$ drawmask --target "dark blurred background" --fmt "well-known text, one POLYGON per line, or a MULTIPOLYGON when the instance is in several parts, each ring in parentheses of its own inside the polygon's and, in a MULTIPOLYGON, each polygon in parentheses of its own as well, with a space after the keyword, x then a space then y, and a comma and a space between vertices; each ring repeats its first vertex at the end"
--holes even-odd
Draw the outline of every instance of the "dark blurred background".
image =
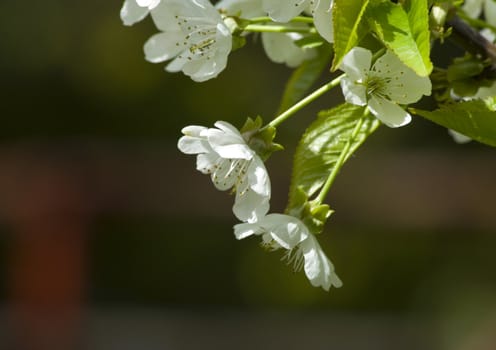
MULTIPOLYGON (((196 172, 194 157, 182 155, 175 146, 183 126, 191 124, 211 125, 217 120, 226 120, 240 127, 247 116, 273 117, 290 70, 267 59, 256 40, 230 55, 228 67, 218 78, 199 85, 183 75, 163 72, 164 64, 150 64, 143 59, 142 45, 155 31, 150 19, 131 27, 124 27, 118 17, 122 1, 0 1, 1 142, 0 147, 0 349, 24 350, 67 349, 276 349, 406 349, 487 350, 496 348, 496 285, 495 150, 479 144, 456 145, 444 129, 417 118, 410 126, 395 130, 382 127, 344 168, 328 198, 335 212, 320 240, 345 285, 327 292, 311 287, 302 272, 294 274, 280 259, 280 253, 265 253, 254 238, 239 242, 233 238, 232 197, 215 190, 207 177, 196 172)), ((298 138, 319 109, 331 107, 342 99, 339 90, 298 114, 278 130, 278 141, 287 147, 267 162, 273 185, 272 212, 284 210, 292 156, 298 138)))

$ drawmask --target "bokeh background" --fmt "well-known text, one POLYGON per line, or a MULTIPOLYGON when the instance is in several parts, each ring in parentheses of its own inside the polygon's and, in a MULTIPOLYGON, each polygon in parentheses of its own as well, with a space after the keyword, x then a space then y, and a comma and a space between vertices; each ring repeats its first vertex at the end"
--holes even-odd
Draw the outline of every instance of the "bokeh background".
MULTIPOLYGON (((0 129, 0 349, 22 350, 119 349, 299 349, 409 349, 488 350, 496 348, 496 214, 496 150, 475 143, 456 145, 445 130, 418 118, 409 126, 396 130, 382 127, 344 168, 328 198, 336 211, 320 239, 345 285, 328 293, 310 286, 302 273, 294 273, 280 260, 280 254, 263 252, 256 239, 239 242, 234 239, 230 196, 213 189, 209 179, 194 170, 195 159, 181 154, 175 146, 182 127, 191 124, 210 125, 217 120, 227 120, 240 127, 247 116, 261 115, 267 120, 273 117, 290 69, 269 62, 256 40, 249 40, 247 47, 230 55, 228 67, 217 79, 198 85, 181 74, 166 74, 162 64, 150 64, 143 59, 142 45, 155 30, 149 19, 130 28, 122 26, 119 16, 121 1, 0 1, 0 78, 2 123, 0 129)), ((298 114, 278 130, 278 141, 287 148, 267 161, 273 184, 273 211, 284 210, 292 156, 298 138, 319 110, 341 101, 339 90, 298 114)))

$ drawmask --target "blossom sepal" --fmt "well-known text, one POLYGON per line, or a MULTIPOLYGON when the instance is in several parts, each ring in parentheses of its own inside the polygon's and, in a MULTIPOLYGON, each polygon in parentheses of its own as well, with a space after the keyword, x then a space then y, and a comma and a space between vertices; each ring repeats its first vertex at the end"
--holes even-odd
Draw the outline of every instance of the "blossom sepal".
POLYGON ((247 143, 257 154, 263 160, 267 160, 273 153, 285 149, 282 145, 273 142, 276 135, 276 128, 271 126, 263 127, 263 122, 262 117, 258 116, 254 119, 248 117, 244 125, 240 131, 243 136, 247 141, 247 143))
POLYGON ((296 191, 292 207, 287 209, 288 213, 293 216, 300 217, 302 222, 303 222, 311 233, 316 235, 322 233, 325 224, 334 211, 326 204, 322 204, 315 201, 309 201, 307 196, 303 189, 299 187, 296 191))

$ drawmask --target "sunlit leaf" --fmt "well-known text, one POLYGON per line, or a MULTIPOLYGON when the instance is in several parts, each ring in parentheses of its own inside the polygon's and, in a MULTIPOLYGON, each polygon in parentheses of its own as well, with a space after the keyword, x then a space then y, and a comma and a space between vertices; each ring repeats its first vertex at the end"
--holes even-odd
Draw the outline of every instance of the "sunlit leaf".
POLYGON ((477 100, 448 104, 434 111, 414 110, 415 113, 438 124, 450 129, 454 130, 475 140, 488 145, 496 147, 496 97, 485 100, 477 100))
POLYGON ((403 63, 412 69, 420 76, 427 76, 432 72, 433 66, 430 57, 430 47, 428 23, 428 17, 427 0, 412 0, 404 1, 404 5, 392 3, 390 0, 386 1, 375 2, 369 6, 367 11, 366 16, 373 30, 388 49, 394 52, 403 63))
POLYGON ((365 107, 348 104, 342 104, 332 109, 320 112, 317 120, 311 124, 302 137, 296 151, 290 191, 288 208, 298 205, 298 197, 301 197, 301 190, 309 198, 316 194, 318 190, 322 187, 348 142, 351 143, 345 159, 349 157, 376 129, 380 123, 375 117, 368 115, 364 117, 365 107), (352 133, 360 118, 365 118, 356 138, 352 139, 352 133))

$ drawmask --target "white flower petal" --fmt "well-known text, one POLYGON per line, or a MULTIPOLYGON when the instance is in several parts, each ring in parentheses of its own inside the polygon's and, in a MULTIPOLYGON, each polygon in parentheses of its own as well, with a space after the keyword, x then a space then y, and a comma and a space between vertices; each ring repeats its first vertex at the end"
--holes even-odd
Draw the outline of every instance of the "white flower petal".
POLYGON ((381 92, 387 95, 393 101, 400 104, 408 104, 416 102, 424 95, 430 95, 432 86, 429 77, 421 77, 399 60, 395 54, 388 50, 384 55, 377 59, 372 69, 371 78, 384 81, 381 92))
POLYGON ((270 207, 269 203, 270 197, 260 195, 252 191, 247 191, 243 193, 237 191, 235 201, 233 208, 233 212, 238 219, 242 221, 252 223, 257 222, 266 215, 270 207))
POLYGON ((219 47, 223 40, 217 40, 215 45, 219 46, 213 54, 207 58, 201 55, 191 60, 186 61, 183 67, 183 72, 197 82, 203 82, 217 77, 226 67, 228 55, 231 49, 232 42, 230 36, 228 41, 224 40, 224 47, 219 47))
POLYGON ((496 33, 492 31, 492 30, 488 28, 483 28, 479 33, 487 40, 493 43, 496 39, 496 33))
POLYGON ((469 137, 465 135, 451 129, 448 129, 448 132, 452 137, 455 142, 460 144, 464 144, 469 142, 473 140, 469 137))
POLYGON ((181 49, 180 47, 176 46, 176 43, 181 34, 180 32, 166 32, 153 35, 144 45, 145 58, 150 62, 155 63, 162 62, 170 59, 178 55, 181 49))
POLYGON ((270 179, 267 171, 263 161, 259 157, 255 155, 250 163, 247 170, 246 169, 248 183, 251 190, 256 193, 262 196, 269 197, 270 199, 271 193, 271 188, 270 179))
POLYGON ((129 26, 133 25, 133 24, 142 20, 148 15, 149 11, 148 7, 142 7, 137 4, 136 0, 125 0, 123 5, 120 11, 120 16, 122 21, 124 25, 129 26))
POLYGON ((320 0, 317 5, 313 10, 314 23, 315 27, 321 36, 326 40, 331 43, 334 41, 333 32, 333 25, 332 12, 333 0, 320 0))
POLYGON ((212 174, 214 171, 217 163, 219 162, 220 158, 215 152, 210 152, 212 153, 205 153, 197 155, 196 169, 202 173, 205 174, 212 174))
POLYGON ((241 134, 238 129, 231 124, 225 121, 218 121, 214 123, 214 126, 221 130, 227 134, 230 135, 228 134, 238 137, 241 141, 242 139, 242 138, 241 134))
POLYGON ((182 152, 186 154, 197 154, 209 152, 211 149, 208 144, 208 141, 202 138, 194 137, 186 135, 180 138, 178 142, 178 149, 182 152))
POLYGON ((175 11, 171 11, 170 4, 166 1, 161 1, 151 12, 151 16, 154 23, 159 30, 164 32, 173 31, 180 31, 180 27, 177 20, 175 11))
POLYGON ((280 246, 286 249, 293 249, 310 235, 307 228, 300 220, 295 217, 283 214, 269 214, 260 221, 260 224, 280 246))
POLYGON ((188 61, 183 57, 179 57, 179 56, 175 58, 165 67, 166 71, 171 72, 178 72, 182 70, 184 66, 188 61))
POLYGON ((411 122, 411 115, 402 108, 396 104, 388 100, 376 96, 372 96, 368 102, 368 106, 371 112, 386 125, 394 128, 403 126, 411 122))
POLYGON ((239 132, 231 125, 225 122, 221 123, 216 123, 216 126, 220 129, 211 128, 206 135, 211 146, 221 157, 233 159, 244 159, 248 160, 253 158, 254 151, 250 149, 239 132))
POLYGON ((263 8, 274 21, 281 22, 285 23, 289 21, 293 18, 297 16, 308 6, 309 0, 263 0, 263 8))
POLYGON ((311 284, 316 287, 322 287, 324 290, 328 291, 332 285, 337 288, 343 286, 341 281, 334 271, 334 266, 322 250, 317 240, 313 235, 309 235, 308 238, 301 242, 300 246, 303 252, 304 260, 305 260, 304 267, 305 273, 311 284))
POLYGON ((216 4, 216 8, 226 11, 228 15, 237 15, 240 13, 242 18, 249 18, 260 17, 264 15, 264 12, 262 8, 262 0, 223 0, 216 4))
POLYGON ((362 84, 358 84, 354 81, 345 76, 345 77, 341 79, 340 84, 342 89, 343 95, 346 101, 347 102, 356 105, 363 106, 367 104, 366 86, 362 84))
POLYGON ((483 2, 485 1, 488 2, 485 0, 466 0, 463 5, 462 8, 468 16, 472 18, 476 18, 480 16, 482 9, 483 2))
POLYGON ((495 0, 486 0, 485 2, 484 11, 484 15, 486 20, 490 25, 495 26, 496 26, 496 2, 493 1, 495 0))
POLYGON ((148 7, 150 10, 156 7, 161 1, 162 0, 135 0, 138 5, 142 7, 148 7))
POLYGON ((227 122, 219 121, 215 123, 216 128, 208 128, 200 126, 189 126, 182 129, 183 134, 178 143, 178 148, 183 152, 189 154, 197 154, 197 169, 205 174, 211 174, 211 180, 217 189, 223 191, 231 189, 236 192, 236 196, 233 211, 237 218, 246 222, 255 222, 265 216, 268 211, 271 192, 269 176, 263 162, 247 144, 238 130, 227 122))
POLYGON ((233 187, 237 178, 238 173, 233 166, 233 162, 228 159, 221 159, 217 162, 215 171, 212 174, 212 181, 214 185, 218 190, 223 191, 227 190, 233 187))
POLYGON ((201 136, 201 133, 207 129, 206 127, 194 125, 189 126, 185 127, 180 131, 185 135, 179 139, 178 143, 178 147, 183 153, 188 154, 197 154, 202 153, 211 152, 212 150, 207 141, 206 138, 201 136))
POLYGON ((303 49, 295 44, 291 34, 285 33, 262 33, 262 44, 269 59, 276 63, 283 63, 292 68, 299 66, 304 61, 315 56, 315 50, 303 49))
POLYGON ((372 58, 372 54, 369 50, 359 47, 355 47, 346 54, 339 68, 346 73, 347 77, 352 81, 365 83, 366 82, 371 65, 372 58))
POLYGON ((202 82, 216 77, 226 66, 228 56, 232 48, 232 37, 230 32, 216 8, 207 0, 163 0, 150 11, 156 25, 163 33, 159 36, 152 37, 145 47, 146 56, 149 61, 156 62, 173 59, 166 67, 166 71, 173 72, 182 71, 195 81, 202 82))
POLYGON ((209 129, 203 126, 194 125, 190 125, 185 127, 180 131, 184 134, 184 135, 196 137, 200 137, 202 132, 209 129))
POLYGON ((243 224, 238 224, 234 226, 234 231, 235 237, 239 240, 243 239, 252 235, 256 235, 261 233, 260 227, 258 224, 246 223, 241 223, 243 224))
POLYGON ((494 82, 491 86, 487 87, 480 87, 477 92, 473 97, 476 98, 480 99, 484 99, 488 97, 492 97, 496 96, 496 82, 494 82))

